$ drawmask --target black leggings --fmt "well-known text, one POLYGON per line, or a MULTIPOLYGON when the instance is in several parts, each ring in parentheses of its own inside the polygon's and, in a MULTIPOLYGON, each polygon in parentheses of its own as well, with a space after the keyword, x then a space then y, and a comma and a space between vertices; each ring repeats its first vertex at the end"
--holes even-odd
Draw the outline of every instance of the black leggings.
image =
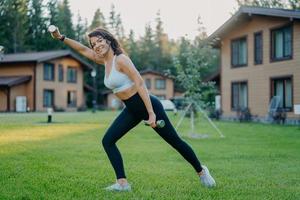
MULTIPOLYGON (((123 161, 120 153, 115 143, 130 130, 143 120, 148 120, 148 113, 145 106, 143 101, 137 92, 136 94, 128 99, 123 101, 126 107, 122 111, 119 115, 114 121, 108 129, 102 140, 103 146, 114 169, 117 179, 126 178, 124 170, 123 161)), ((164 120, 166 125, 162 128, 153 128, 161 137, 181 154, 194 168, 198 172, 202 171, 201 165, 195 154, 190 146, 179 137, 174 128, 170 122, 164 110, 162 105, 158 99, 154 96, 150 95, 150 98, 154 111, 157 120, 164 120)))

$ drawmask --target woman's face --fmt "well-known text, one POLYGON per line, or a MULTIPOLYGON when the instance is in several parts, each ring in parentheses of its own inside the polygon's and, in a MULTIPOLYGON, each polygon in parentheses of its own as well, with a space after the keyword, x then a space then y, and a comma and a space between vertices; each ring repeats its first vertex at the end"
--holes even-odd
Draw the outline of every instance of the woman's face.
POLYGON ((110 47, 109 41, 100 36, 94 36, 96 37, 91 37, 90 40, 92 48, 97 54, 101 56, 105 56, 105 54, 109 51, 110 47))

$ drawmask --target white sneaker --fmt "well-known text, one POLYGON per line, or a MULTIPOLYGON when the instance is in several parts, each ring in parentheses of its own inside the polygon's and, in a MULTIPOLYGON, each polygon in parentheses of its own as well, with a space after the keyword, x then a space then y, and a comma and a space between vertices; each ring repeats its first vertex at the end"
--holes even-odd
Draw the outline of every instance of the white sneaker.
POLYGON ((105 188, 105 190, 110 191, 131 191, 131 185, 128 183, 124 185, 122 185, 117 182, 116 183, 112 185, 105 188))
POLYGON ((203 174, 201 175, 200 176, 200 180, 203 185, 207 187, 215 187, 216 185, 216 183, 214 179, 210 174, 208 168, 206 166, 202 165, 202 167, 203 171, 202 169, 203 174))

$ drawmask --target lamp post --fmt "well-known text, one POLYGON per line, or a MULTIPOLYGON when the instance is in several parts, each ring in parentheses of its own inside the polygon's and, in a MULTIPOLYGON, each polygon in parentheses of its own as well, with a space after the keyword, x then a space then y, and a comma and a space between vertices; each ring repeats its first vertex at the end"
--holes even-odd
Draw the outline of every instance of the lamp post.
POLYGON ((93 93, 93 100, 92 102, 93 108, 92 112, 95 113, 96 111, 97 98, 97 94, 96 91, 97 93, 96 84, 96 76, 97 74, 95 69, 93 69, 92 73, 91 71, 91 75, 93 78, 93 90, 94 88, 93 93))
POLYGON ((0 61, 2 61, 4 57, 4 46, 1 46, 0 44, 0 61))

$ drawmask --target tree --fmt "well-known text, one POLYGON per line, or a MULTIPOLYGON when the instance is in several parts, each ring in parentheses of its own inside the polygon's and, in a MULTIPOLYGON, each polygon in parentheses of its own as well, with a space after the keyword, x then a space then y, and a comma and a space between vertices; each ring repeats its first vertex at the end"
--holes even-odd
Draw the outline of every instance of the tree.
POLYGON ((15 52, 20 52, 25 51, 26 47, 25 48, 25 43, 27 31, 26 27, 28 27, 28 8, 29 0, 2 0, 0 6, 0 41, 0 45, 4 46, 7 53, 15 52))
MULTIPOLYGON (((60 23, 59 16, 58 4, 57 0, 49 0, 46 7, 47 8, 48 16, 47 22, 48 20, 47 26, 51 25, 55 25, 59 27, 60 31, 62 31, 62 28, 60 23)), ((65 45, 56 41, 52 39, 49 33, 48 32, 47 39, 47 45, 48 49, 60 49, 64 48, 65 45)))
POLYGON ((154 39, 155 45, 155 52, 154 50, 155 56, 155 65, 157 68, 160 64, 162 67, 162 61, 164 56, 163 53, 164 53, 162 49, 163 43, 163 37, 164 33, 163 30, 162 21, 160 17, 160 10, 159 12, 158 10, 156 20, 155 18, 156 23, 154 39))
POLYGON ((61 32, 66 35, 70 38, 75 38, 75 33, 72 21, 72 14, 69 5, 69 1, 67 0, 63 0, 63 2, 58 3, 58 27, 60 27, 61 32))
POLYGON ((111 8, 109 15, 109 22, 107 23, 110 25, 106 28, 110 29, 108 30, 112 32, 112 34, 116 34, 116 28, 117 18, 117 14, 115 10, 115 7, 112 3, 111 8))
POLYGON ((87 27, 87 21, 86 19, 84 23, 79 13, 78 11, 77 18, 77 22, 75 26, 75 40, 79 41, 79 42, 84 44, 87 45, 88 45, 87 41, 86 40, 85 34, 86 34, 88 28, 87 27))
POLYGON ((127 49, 127 40, 125 36, 125 33, 120 13, 118 13, 115 11, 115 7, 112 3, 109 19, 109 26, 108 28, 111 32, 116 38, 120 43, 123 48, 127 49))
POLYGON ((92 30, 99 27, 104 28, 106 28, 106 24, 104 15, 103 14, 99 8, 95 11, 93 19, 90 26, 89 25, 89 30, 92 30))
POLYGON ((27 46, 28 49, 36 51, 39 51, 48 49, 48 45, 47 45, 50 39, 49 35, 47 31, 47 24, 46 22, 47 20, 43 15, 44 10, 42 4, 42 0, 31 0, 29 6, 29 25, 27 31, 28 32, 28 36, 26 40, 27 46))
POLYGON ((238 5, 240 6, 244 5, 249 6, 257 6, 261 7, 276 8, 284 8, 285 6, 285 2, 284 2, 280 0, 237 0, 238 5))
POLYGON ((292 9, 297 10, 295 9, 300 9, 300 1, 298 0, 288 0, 289 8, 292 9))
POLYGON ((208 63, 211 63, 213 51, 212 53, 213 49, 207 44, 205 40, 203 40, 196 45, 183 38, 182 37, 181 51, 179 55, 174 58, 174 64, 177 69, 177 76, 176 78, 181 85, 185 92, 186 91, 185 95, 190 101, 194 101, 199 103, 203 107, 205 107, 207 102, 203 94, 209 91, 214 92, 213 83, 208 83, 203 81, 205 77, 206 71, 208 67, 208 63))
POLYGON ((139 68, 144 69, 156 69, 157 67, 156 63, 155 62, 155 49, 154 36, 153 31, 149 23, 145 27, 145 34, 142 38, 140 42, 141 47, 140 50, 140 57, 142 61, 142 66, 139 68))
POLYGON ((131 28, 129 35, 128 41, 127 42, 128 44, 127 51, 131 59, 137 68, 139 69, 141 65, 140 55, 139 51, 140 52, 139 48, 138 43, 135 39, 134 31, 131 28))

